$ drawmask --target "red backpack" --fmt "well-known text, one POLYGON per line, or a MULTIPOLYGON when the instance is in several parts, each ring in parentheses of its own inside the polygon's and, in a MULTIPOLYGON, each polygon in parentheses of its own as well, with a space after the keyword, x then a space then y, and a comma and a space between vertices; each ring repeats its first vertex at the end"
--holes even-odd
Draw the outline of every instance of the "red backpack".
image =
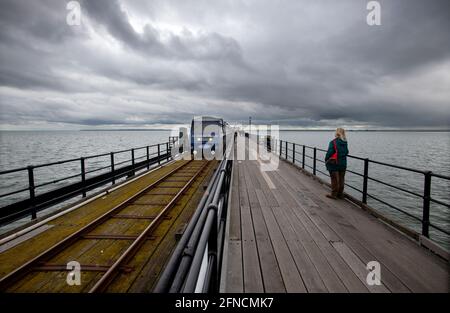
POLYGON ((336 163, 337 165, 338 161, 338 152, 336 144, 336 139, 334 139, 333 142, 334 147, 335 151, 328 160, 327 162, 336 163))

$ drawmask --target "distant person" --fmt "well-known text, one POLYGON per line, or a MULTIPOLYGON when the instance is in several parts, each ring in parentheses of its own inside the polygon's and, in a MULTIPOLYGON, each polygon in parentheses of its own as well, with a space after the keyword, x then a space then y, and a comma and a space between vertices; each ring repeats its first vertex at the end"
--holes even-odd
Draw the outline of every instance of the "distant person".
POLYGON ((339 198, 343 199, 343 194, 345 179, 345 175, 347 164, 348 146, 344 128, 337 128, 335 134, 335 138, 329 144, 328 150, 325 157, 326 167, 330 174, 332 190, 331 194, 325 195, 329 198, 335 199, 339 198))

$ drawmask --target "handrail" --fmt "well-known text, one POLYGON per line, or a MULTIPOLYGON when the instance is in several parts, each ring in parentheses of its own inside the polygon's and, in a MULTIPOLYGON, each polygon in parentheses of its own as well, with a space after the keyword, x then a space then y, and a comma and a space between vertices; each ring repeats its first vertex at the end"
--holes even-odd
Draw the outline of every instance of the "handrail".
POLYGON ((37 211, 41 210, 62 202, 79 195, 86 197, 86 192, 92 190, 110 182, 115 185, 116 180, 125 177, 130 177, 134 176, 136 172, 147 168, 147 170, 156 163, 160 164, 164 162, 168 162, 171 158, 171 141, 176 140, 176 137, 170 137, 168 142, 161 143, 144 146, 83 157, 67 159, 53 162, 12 169, 10 170, 0 171, 0 176, 15 173, 24 172, 28 178, 27 185, 16 190, 4 192, 0 195, 0 199, 28 191, 29 196, 8 204, 0 208, 0 225, 9 223, 30 214, 33 220, 37 217, 37 211), (70 175, 52 180, 43 182, 36 184, 36 174, 35 169, 49 168, 50 166, 79 162, 80 172, 73 174, 73 169, 69 169, 70 175), (109 164, 105 165, 108 161, 102 160, 99 167, 87 170, 87 162, 93 159, 106 156, 110 156, 109 164), (40 194, 36 194, 36 189, 62 182, 68 182, 58 188, 49 190, 47 187, 40 194), (119 162, 115 161, 115 155, 126 152, 130 153, 130 158, 119 162), (135 155, 135 151, 145 149, 147 154, 137 157, 135 155), (87 175, 98 171, 102 171, 95 176, 87 175), (80 177, 80 181, 73 182, 73 179, 80 177), (129 165, 119 166, 126 163, 129 165))
POLYGON ((225 227, 232 168, 232 161, 228 157, 224 157, 211 179, 205 192, 177 246, 172 254, 170 259, 163 271, 157 284, 153 291, 157 293, 180 293, 178 292, 189 293, 195 292, 212 293, 218 292, 220 277, 220 269, 222 258, 223 243, 225 234, 225 227))
MULTIPOLYGON (((418 221, 422 224, 421 234, 430 239, 429 230, 430 227, 450 237, 450 232, 430 222, 430 203, 435 203, 450 209, 450 204, 440 200, 431 197, 432 176, 433 177, 450 181, 450 176, 434 173, 430 171, 416 169, 398 165, 386 163, 357 156, 348 155, 349 158, 362 161, 364 162, 363 167, 364 173, 359 173, 351 170, 347 170, 348 172, 363 178, 362 188, 358 188, 346 183, 345 185, 361 193, 361 205, 367 205, 367 198, 369 197, 381 203, 418 221), (424 175, 424 188, 422 194, 415 192, 399 186, 394 185, 373 177, 369 176, 369 164, 375 164, 405 171, 424 175), (381 184, 390 188, 404 192, 414 197, 419 198, 423 201, 422 208, 422 216, 418 217, 380 198, 368 193, 368 182, 369 180, 375 183, 381 184)), ((321 163, 325 163, 324 161, 317 158, 317 151, 322 152, 327 152, 326 150, 318 148, 286 141, 279 140, 271 144, 279 145, 279 149, 271 151, 277 151, 280 157, 295 164, 299 164, 304 169, 312 169, 312 174, 316 176, 317 172, 325 176, 330 176, 317 168, 317 161, 321 163), (313 156, 307 154, 305 149, 313 150, 313 156), (306 164, 305 159, 311 159, 313 164, 306 164), (301 159, 296 158, 301 154, 301 159)))

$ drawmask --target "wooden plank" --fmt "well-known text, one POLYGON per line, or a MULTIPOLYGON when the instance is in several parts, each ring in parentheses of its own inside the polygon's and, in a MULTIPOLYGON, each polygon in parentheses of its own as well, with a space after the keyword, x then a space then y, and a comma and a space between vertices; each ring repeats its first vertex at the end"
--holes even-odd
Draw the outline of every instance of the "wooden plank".
MULTIPOLYGON (((339 235, 323 220, 317 212, 324 210, 305 195, 310 194, 309 190, 302 188, 300 193, 299 191, 292 193, 292 188, 286 183, 286 188, 291 194, 297 196, 296 200, 305 213, 317 227, 327 239, 328 241, 332 242, 343 241, 341 231, 339 235)), ((394 275, 390 272, 388 268, 382 265, 383 271, 383 282, 388 288, 394 292, 410 292, 410 290, 394 275)), ((367 264, 370 261, 375 260, 375 257, 366 249, 351 237, 346 236, 346 241, 351 241, 351 246, 357 254, 359 258, 367 264)), ((341 228, 347 230, 351 225, 341 221, 341 228), (346 227, 342 227, 343 224, 346 227)))
POLYGON ((250 201, 250 213, 252 218, 255 235, 262 278, 265 292, 286 292, 285 288, 278 265, 263 217, 260 208, 259 200, 256 194, 256 190, 253 184, 255 177, 251 177, 249 170, 249 166, 240 169, 244 171, 245 184, 249 197, 254 197, 250 201))
MULTIPOLYGON (((328 291, 331 292, 347 292, 347 288, 346 288, 337 274, 327 261, 326 257, 319 248, 312 237, 306 230, 301 222, 299 221, 296 215, 295 218, 291 218, 291 225, 293 228, 296 236, 314 265, 328 291)), ((283 201, 290 202, 290 198, 282 188, 278 188, 279 192, 280 200, 283 199, 283 201)), ((284 212, 292 205, 286 205, 281 207, 284 212)))
POLYGON ((285 240, 275 219, 272 211, 270 207, 261 207, 270 236, 275 253, 287 292, 307 292, 306 288, 288 247, 285 240))
MULTIPOLYGON (((355 232, 361 231, 362 238, 364 237, 366 232, 366 227, 373 228, 380 228, 379 236, 371 237, 374 241, 380 241, 384 244, 388 243, 385 248, 394 250, 397 249, 405 248, 404 245, 411 246, 402 254, 405 259, 417 258, 426 259, 431 262, 435 261, 435 265, 446 270, 446 267, 442 261, 435 257, 430 257, 426 250, 418 248, 410 239, 382 223, 381 223, 374 217, 361 210, 352 204, 346 201, 340 201, 339 203, 340 207, 339 214, 334 213, 336 218, 339 219, 339 224, 355 230, 355 232)), ((305 184, 312 192, 311 194, 321 206, 325 208, 327 213, 329 213, 328 208, 332 209, 329 202, 325 198, 321 197, 317 189, 310 186, 311 180, 300 181, 300 184, 305 184)), ((337 203, 330 202, 334 205, 337 203)))
POLYGON ((414 244, 404 236, 386 226, 373 217, 346 201, 328 201, 323 197, 324 189, 319 183, 292 171, 288 165, 283 165, 287 168, 283 173, 283 177, 295 180, 295 187, 309 190, 313 198, 320 204, 322 216, 336 232, 339 227, 341 233, 352 236, 365 247, 382 263, 410 289, 417 292, 424 291, 448 290, 448 271, 441 260, 414 244))
MULTIPOLYGON (((292 226, 308 255, 314 263, 316 268, 326 287, 331 292, 347 292, 347 289, 335 271, 330 265, 325 256, 309 233, 307 232, 302 223, 298 220, 297 216, 288 213, 289 215, 289 220, 292 221, 292 226)), ((276 172, 271 172, 270 175, 277 186, 278 193, 275 194, 278 202, 283 204, 283 212, 289 212, 288 207, 295 207, 297 203, 293 196, 287 192, 284 182, 280 181, 277 177, 276 172)))
POLYGON ((243 206, 241 209, 242 240, 243 267, 244 273, 244 291, 249 293, 254 292, 264 292, 260 266, 258 254, 254 232, 253 224, 250 211, 250 207, 243 206))
POLYGON ((244 171, 242 170, 243 166, 243 161, 238 161, 238 167, 239 187, 239 198, 240 206, 247 206, 251 205, 249 203, 247 191, 245 187, 245 184, 244 171))
POLYGON ((280 270, 268 232, 262 213, 261 209, 258 204, 252 207, 252 216, 254 225, 256 242, 257 242, 258 251, 262 274, 265 292, 273 293, 286 292, 280 270))
MULTIPOLYGON (((275 189, 271 189, 268 185, 267 183, 262 176, 263 172, 261 172, 260 168, 258 163, 255 162, 254 166, 250 166, 249 169, 254 173, 254 177, 260 182, 260 189, 265 191, 265 197, 267 201, 269 206, 278 206, 279 204, 274 195, 277 191, 275 189)), ((269 177, 270 179, 269 175, 265 174, 269 177)))
POLYGON ((367 269, 365 264, 360 260, 356 254, 351 251, 345 243, 340 241, 331 242, 331 244, 338 252, 362 282, 366 285, 370 292, 375 293, 388 293, 389 291, 383 284, 379 285, 368 285, 366 281, 367 276, 369 273, 367 269))
POLYGON ((239 166, 234 162, 233 169, 233 182, 231 194, 230 217, 230 221, 227 221, 230 223, 229 228, 229 238, 232 240, 241 240, 241 228, 240 205, 240 198, 239 193, 240 195, 239 174, 239 166))
POLYGON ((293 211, 298 217, 304 225, 306 229, 319 247, 324 255, 339 277, 349 291, 350 292, 366 292, 368 291, 366 287, 358 278, 330 244, 323 235, 308 218, 304 215, 299 207, 295 207, 297 208, 292 208, 293 211))
MULTIPOLYGON (((306 292, 307 290, 294 260, 284 237, 270 207, 261 204, 261 209, 275 253, 283 279, 285 287, 287 292, 306 292)), ((267 202, 262 191, 257 189, 257 195, 262 204, 267 202)))
MULTIPOLYGON (((322 251, 329 263, 334 269, 336 273, 349 291, 352 292, 367 292, 368 290, 351 270, 348 266, 335 250, 316 226, 304 213, 302 209, 297 206, 295 207, 290 206, 286 210, 292 210, 303 224, 308 232, 322 251)), ((289 198, 289 194, 286 188, 279 191, 284 194, 283 198, 289 198)), ((274 174, 274 178, 281 184, 278 176, 274 174)))
POLYGON ((259 201, 257 197, 255 192, 255 188, 257 188, 255 183, 257 180, 250 176, 248 166, 246 166, 241 168, 241 169, 244 173, 244 179, 246 186, 249 201, 250 207, 253 205, 258 205, 259 201))
MULTIPOLYGON (((351 231, 352 225, 340 223, 337 229, 339 231, 339 235, 325 222, 317 212, 321 210, 317 204, 303 195, 300 196, 306 204, 300 206, 311 220, 312 220, 321 231, 327 239, 328 241, 333 242, 343 241, 349 243, 352 248, 361 260, 366 264, 371 261, 376 259, 373 255, 352 236, 347 236, 346 234, 351 231)), ((411 292, 387 267, 383 266, 383 283, 385 283, 388 288, 394 292, 411 292)))
POLYGON ((243 266, 243 259, 241 241, 239 240, 229 240, 228 245, 227 274, 226 281, 225 292, 230 293, 244 293, 243 266))
POLYGON ((300 273, 306 288, 308 292, 320 293, 328 291, 323 282, 321 277, 307 253, 301 242, 294 230, 292 223, 295 223, 295 219, 291 216, 287 217, 285 208, 275 207, 273 209, 274 215, 279 225, 282 225, 281 230, 286 240, 288 246, 292 254, 300 273))

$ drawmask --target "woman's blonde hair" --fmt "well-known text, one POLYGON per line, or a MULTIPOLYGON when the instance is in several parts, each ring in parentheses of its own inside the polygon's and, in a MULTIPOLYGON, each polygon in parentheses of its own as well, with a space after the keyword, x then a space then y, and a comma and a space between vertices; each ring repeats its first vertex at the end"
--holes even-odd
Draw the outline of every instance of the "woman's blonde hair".
POLYGON ((346 137, 345 130, 342 128, 337 128, 335 134, 336 137, 342 139, 340 140, 346 141, 346 137))

